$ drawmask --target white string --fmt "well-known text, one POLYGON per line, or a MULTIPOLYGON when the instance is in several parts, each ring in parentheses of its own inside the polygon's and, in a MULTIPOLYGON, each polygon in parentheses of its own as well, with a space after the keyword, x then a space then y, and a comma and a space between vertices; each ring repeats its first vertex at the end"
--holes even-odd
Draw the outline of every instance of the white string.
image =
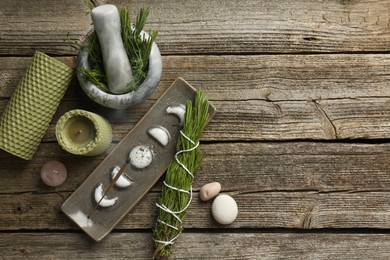
POLYGON ((180 130, 180 134, 188 141, 194 145, 195 145, 195 142, 192 140, 187 136, 186 136, 182 130, 180 130))
POLYGON ((178 160, 178 155, 182 153, 189 152, 193 151, 194 150, 199 146, 199 142, 195 144, 195 142, 194 142, 188 137, 180 130, 180 133, 183 137, 194 145, 192 148, 181 150, 175 154, 175 159, 178 164, 193 178, 194 178, 193 174, 189 171, 185 165, 178 160))
POLYGON ((166 241, 153 239, 155 242, 163 244, 166 246, 167 245, 174 244, 174 240, 175 240, 180 236, 180 232, 178 235, 173 238, 169 241, 166 241))
MULTIPOLYGON (((172 186, 168 184, 164 181, 163 184, 167 187, 174 190, 184 193, 189 194, 190 196, 189 200, 186 206, 182 209, 178 211, 173 211, 163 204, 159 205, 161 204, 156 203, 156 206, 166 212, 170 214, 175 218, 176 218, 181 225, 182 221, 178 215, 177 214, 183 213, 189 206, 192 200, 193 194, 192 189, 192 184, 189 191, 177 188, 172 186)), ((194 145, 192 148, 186 149, 181 150, 176 153, 174 157, 177 163, 193 178, 194 178, 194 176, 188 169, 184 164, 179 161, 178 156, 179 154, 187 152, 190 152, 194 150, 199 146, 199 142, 196 143, 193 141, 188 137, 180 130, 180 134, 187 140, 194 145)), ((175 240, 179 237, 180 233, 179 234, 170 240, 168 241, 159 240, 153 239, 156 243, 158 243, 162 244, 166 246, 167 245, 174 244, 174 240, 175 240)), ((178 228, 163 221, 159 219, 157 221, 179 232, 178 228)))
POLYGON ((180 189, 177 188, 169 185, 164 181, 163 184, 169 188, 174 190, 189 194, 190 194, 190 192, 186 190, 180 189))
POLYGON ((164 211, 170 214, 174 217, 181 223, 182 223, 181 219, 177 216, 175 212, 172 211, 167 207, 163 204, 161 205, 157 203, 156 202, 156 206, 163 210, 164 211))
POLYGON ((163 221, 159 219, 157 219, 157 221, 169 227, 178 231, 180 230, 178 228, 163 221))

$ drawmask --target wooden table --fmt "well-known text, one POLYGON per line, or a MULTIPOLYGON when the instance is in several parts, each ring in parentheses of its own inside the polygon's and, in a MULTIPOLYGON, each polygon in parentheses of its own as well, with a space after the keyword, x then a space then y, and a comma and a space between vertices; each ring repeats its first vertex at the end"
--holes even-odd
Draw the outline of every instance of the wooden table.
MULTIPOLYGON (((159 29, 158 44, 163 56, 163 73, 160 83, 150 98, 135 108, 116 113, 96 105, 84 95, 75 78, 64 98, 33 160, 25 161, 0 150, 0 259, 14 259, 28 257, 34 259, 138 259, 151 258, 154 248, 151 235, 156 219, 155 203, 161 192, 160 181, 102 242, 94 243, 58 209, 64 201, 86 178, 106 155, 88 158, 71 155, 61 149, 55 139, 54 126, 60 116, 70 109, 80 108, 96 112, 108 118, 113 126, 114 140, 111 149, 121 140, 177 77, 182 77, 195 87, 203 88, 218 112, 204 133, 200 145, 205 158, 194 182, 195 197, 184 222, 185 231, 176 243, 173 258, 224 259, 268 259, 291 258, 315 259, 390 258, 390 80, 390 1, 370 0, 341 0, 327 1, 311 0, 181 1, 177 0, 133 1, 109 1, 120 6, 122 2, 135 13, 142 7, 151 7, 147 28, 159 29), (202 184, 219 180, 225 192, 236 198, 240 215, 232 225, 222 226, 213 221, 211 214, 211 202, 199 202, 197 194, 202 184), (68 167, 69 177, 65 184, 57 188, 45 187, 38 174, 44 162, 54 159, 61 161, 68 167)), ((0 112, 2 112, 35 51, 42 51, 74 67, 78 49, 76 45, 91 28, 91 21, 85 1, 63 0, 41 1, 1 0, 0 5, 0 112)))

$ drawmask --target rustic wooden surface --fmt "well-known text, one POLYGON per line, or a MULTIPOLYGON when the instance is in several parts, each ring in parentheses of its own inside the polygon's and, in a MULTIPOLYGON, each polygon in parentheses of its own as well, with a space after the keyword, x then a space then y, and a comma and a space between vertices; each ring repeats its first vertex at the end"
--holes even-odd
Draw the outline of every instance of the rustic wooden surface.
MULTIPOLYGON (((155 202, 161 191, 161 181, 154 187, 105 240, 98 243, 93 242, 59 211, 60 205, 85 179, 106 155, 87 158, 70 155, 62 150, 55 141, 54 126, 59 117, 69 109, 82 108, 97 112, 108 118, 113 125, 114 139, 111 149, 121 140, 177 77, 182 77, 195 87, 203 88, 218 111, 202 137, 201 148, 205 158, 193 184, 196 194, 204 183, 220 181, 224 192, 232 195, 238 203, 239 216, 231 226, 220 226, 213 220, 210 212, 211 202, 201 202, 195 197, 184 223, 187 228, 176 244, 173 258, 218 259, 390 259, 390 253, 390 44, 390 2, 381 0, 341 0, 327 1, 309 0, 177 1, 141 1, 119 0, 109 2, 129 7, 134 15, 140 7, 151 7, 147 28, 159 29, 158 44, 163 57, 163 75, 158 87, 149 99, 135 108, 117 112, 99 107, 87 99, 74 78, 33 160, 25 161, 0 150, 0 259, 17 259, 27 257, 34 259, 151 259, 153 252, 151 234, 156 218, 155 202), (44 186, 38 174, 45 161, 59 159, 68 167, 69 177, 65 184, 55 189, 44 186)), ((43 51, 74 67, 78 47, 71 43, 80 41, 92 27, 85 0, 22 1, 2 0, 0 4, 0 114, 4 109, 35 50, 43 51)))

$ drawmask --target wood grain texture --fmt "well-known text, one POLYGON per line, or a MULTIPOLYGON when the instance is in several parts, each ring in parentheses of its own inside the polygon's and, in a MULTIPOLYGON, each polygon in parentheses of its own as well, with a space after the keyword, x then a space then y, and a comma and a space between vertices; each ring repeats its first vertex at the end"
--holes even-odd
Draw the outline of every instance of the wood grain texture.
MULTIPOLYGON (((390 56, 384 55, 269 55, 267 56, 196 56, 188 57, 182 56, 164 57, 164 73, 160 84, 149 100, 134 108, 114 113, 112 110, 100 108, 88 99, 83 93, 75 80, 64 99, 43 141, 55 141, 54 124, 62 114, 71 109, 82 108, 100 113, 114 123, 114 140, 121 140, 136 122, 143 116, 153 103, 170 85, 176 77, 182 76, 194 86, 205 90, 209 98, 218 109, 218 113, 204 134, 204 140, 277 140, 310 139, 332 140, 341 139, 389 139, 390 125, 385 123, 390 120, 390 90, 387 72, 390 67, 390 56), (228 67, 224 66, 228 60, 235 65, 228 67), (366 92, 369 85, 370 91, 366 92)), ((28 63, 28 58, 4 58, 0 58, 1 83, 0 94, 5 99, 0 101, 0 110, 3 110, 18 81, 28 63)), ((74 66, 74 60, 71 56, 59 59, 70 66, 74 66)))
MULTIPOLYGON (((390 120, 390 98, 363 98, 358 100, 352 99, 326 100, 316 101, 287 101, 273 102, 261 100, 235 101, 211 101, 217 107, 217 113, 204 132, 202 141, 252 141, 275 140, 332 140, 355 139, 389 139, 390 125, 386 123, 390 120)), ((96 112, 109 119, 113 127, 113 141, 119 142, 145 114, 155 101, 150 100, 131 110, 116 112, 99 108, 89 102, 69 102, 63 101, 58 111, 49 127, 43 140, 45 142, 55 142, 55 125, 59 118, 68 110, 82 108, 86 110, 96 112)), ((5 106, 5 102, 0 101, 0 108, 5 106)))
MULTIPOLYGON (((160 83, 148 100, 134 108, 118 111, 101 108, 85 97, 75 77, 55 115, 33 160, 25 161, 0 150, 0 259, 18 259, 26 257, 33 259, 150 259, 154 251, 151 233, 157 217, 155 204, 161 192, 161 180, 102 242, 94 243, 60 211, 60 205, 87 177, 104 158, 105 154, 89 158, 71 155, 62 150, 55 140, 54 126, 60 116, 70 109, 80 108, 98 113, 109 119, 113 126, 114 142, 107 153, 122 139, 177 77, 182 77, 195 87, 203 88, 218 111, 202 137, 201 149, 205 157, 194 181, 194 198, 183 224, 186 229, 175 246, 175 259, 389 259, 390 201, 390 93, 389 80, 390 2, 382 0, 341 0, 327 1, 307 0, 285 1, 244 0, 240 1, 117 0, 109 2, 129 7, 133 15, 142 7, 149 6, 152 10, 145 29, 159 29, 157 43, 163 55, 163 73, 160 83), (213 181, 221 182, 223 191, 236 199, 239 210, 238 218, 232 225, 222 226, 213 221, 210 202, 200 202, 197 196, 201 185, 213 181), (47 160, 59 160, 67 166, 70 175, 65 184, 57 188, 46 187, 39 178, 40 169, 47 160)), ((57 58, 74 68, 78 49, 76 45, 92 27, 86 4, 93 1, 76 0, 28 1, 2 0, 0 4, 0 114, 4 109, 35 51, 39 50, 57 58)))
MULTIPOLYGON (((240 233, 191 233, 185 232, 177 241, 172 259, 388 259, 390 254, 387 249, 390 245, 387 233, 317 233, 260 233, 256 232, 240 233)), ((7 233, 0 235, 0 258, 9 259, 27 258, 32 259, 94 259, 98 258, 107 259, 151 259, 153 252, 153 242, 151 238, 151 233, 113 233, 101 242, 97 243, 87 240, 84 234, 39 233, 35 234, 21 233, 11 234, 7 233)))
POLYGON ((87 15, 88 9, 86 5, 87 1, 57 0, 59 1, 43 1, 35 0, 27 2, 21 1, 4 0, 0 2, 0 55, 5 56, 9 56, 13 55, 18 56, 31 56, 37 50, 50 54, 62 55, 69 54, 76 54, 77 52, 72 43, 81 40, 91 27, 91 18, 87 15))
MULTIPOLYGON (((204 157, 202 164, 194 181, 194 190, 199 190, 203 184, 214 181, 219 181, 222 185, 224 191, 242 191, 252 190, 257 192, 288 191, 312 191, 324 193, 329 192, 390 191, 390 177, 389 170, 390 144, 329 143, 313 142, 252 142, 248 143, 219 143, 213 144, 201 143, 201 151, 204 157)), ((0 165, 2 180, 0 184, 0 194, 29 193, 44 193, 68 191, 73 191, 83 182, 104 158, 105 154, 94 157, 82 157, 70 154, 62 150, 58 144, 54 143, 41 144, 33 161, 25 161, 0 150, 0 165), (48 159, 61 160, 68 169, 69 177, 63 185, 55 189, 47 187, 41 182, 39 175, 41 168, 48 159)), ((154 191, 160 191, 159 187, 155 187, 154 191)))
MULTIPOLYGON (((352 54, 330 54, 328 55, 234 55, 206 56, 202 55, 196 56, 162 56, 163 68, 162 76, 158 86, 149 99, 157 99, 173 82, 178 77, 182 77, 196 87, 204 89, 211 100, 220 101, 243 101, 252 100, 279 101, 299 101, 337 99, 390 98, 389 76, 390 54, 368 54, 364 55, 352 54)), ((5 99, 10 97, 21 78, 32 57, 0 57, 0 98, 5 99)), ((82 92, 78 83, 75 78, 64 100, 78 100, 82 92)), ((75 67, 75 57, 69 56, 65 57, 55 57, 69 66, 75 67)))
MULTIPOLYGON (((260 192, 252 191, 248 193, 244 191, 242 193, 236 192, 227 192, 236 200, 239 211, 237 219, 230 226, 222 226, 215 222, 211 214, 211 202, 204 203, 198 200, 198 194, 194 192, 194 199, 183 222, 184 228, 194 228, 203 229, 208 228, 229 230, 231 232, 237 232, 243 228, 277 228, 300 229, 345 228, 365 228, 390 229, 390 192, 384 191, 377 192, 363 191, 355 193, 351 192, 334 192, 322 193, 314 191, 298 191, 294 192, 272 191, 260 192)), ((60 211, 60 206, 70 194, 65 192, 51 193, 35 193, 30 192, 21 194, 0 195, 2 202, 2 210, 0 214, 0 230, 68 230, 80 230, 77 226, 60 211)), ((156 223, 157 211, 155 204, 160 196, 160 192, 153 192, 147 194, 134 208, 115 228, 119 230, 128 230, 144 228, 152 229, 156 223)))
MULTIPOLYGON (((224 192, 233 195, 239 206, 239 218, 228 228, 272 228, 276 227, 308 229, 319 228, 390 228, 390 176, 388 172, 389 145, 313 143, 287 143, 214 144, 201 145, 206 159, 197 173, 193 190, 198 191, 203 184, 217 180, 221 182, 224 192)), ((3 174, 4 180, 0 185, 0 199, 3 203, 0 219, 0 229, 10 230, 27 229, 67 229, 76 227, 58 210, 66 197, 84 180, 99 162, 101 158, 79 159, 63 154, 59 159, 69 167, 70 177, 66 184, 56 189, 45 187, 39 179, 39 170, 49 153, 55 153, 55 145, 48 145, 53 151, 40 151, 35 159, 35 163, 17 164, 17 161, 1 160, 1 169, 14 168, 3 174)), ((135 208, 117 228, 122 229, 152 228, 155 222, 156 214, 155 202, 160 194, 161 182, 135 208)), ((195 198, 191 206, 184 225, 191 228, 221 228, 212 219, 210 212, 211 202, 205 203, 199 202, 195 193, 195 198)))
MULTIPOLYGON (((332 1, 300 0, 287 4, 284 0, 270 1, 251 0, 226 2, 222 0, 202 1, 171 1, 167 0, 141 1, 109 1, 116 4, 128 6, 134 15, 141 7, 150 6, 152 11, 146 27, 159 30, 158 43, 163 54, 246 53, 288 53, 380 51, 386 50, 390 39, 389 15, 390 3, 382 0, 366 1, 332 1)), ((24 3, 7 0, 0 3, 1 14, 0 19, 0 55, 31 55, 37 48, 47 53, 66 54, 75 54, 76 50, 62 39, 69 38, 74 41, 79 41, 91 28, 91 17, 86 15, 88 9, 85 5, 86 1, 69 1, 56 0, 49 3, 35 0, 24 3)))

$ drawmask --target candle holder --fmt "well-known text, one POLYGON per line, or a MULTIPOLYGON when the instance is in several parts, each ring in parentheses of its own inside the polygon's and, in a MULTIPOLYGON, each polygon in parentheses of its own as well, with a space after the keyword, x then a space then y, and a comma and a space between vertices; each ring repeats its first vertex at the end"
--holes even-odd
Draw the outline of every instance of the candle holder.
POLYGON ((112 140, 112 130, 108 121, 102 117, 94 113, 83 110, 78 109, 69 111, 62 116, 57 123, 56 128, 56 137, 58 142, 63 149, 70 153, 78 155, 91 156, 99 155, 108 149, 112 140))
POLYGON ((32 159, 61 100, 72 78, 73 70, 63 63, 40 52, 36 52, 33 57, 31 62, 23 76, 5 109, 0 120, 0 148, 12 154, 20 157, 26 160, 32 159))

